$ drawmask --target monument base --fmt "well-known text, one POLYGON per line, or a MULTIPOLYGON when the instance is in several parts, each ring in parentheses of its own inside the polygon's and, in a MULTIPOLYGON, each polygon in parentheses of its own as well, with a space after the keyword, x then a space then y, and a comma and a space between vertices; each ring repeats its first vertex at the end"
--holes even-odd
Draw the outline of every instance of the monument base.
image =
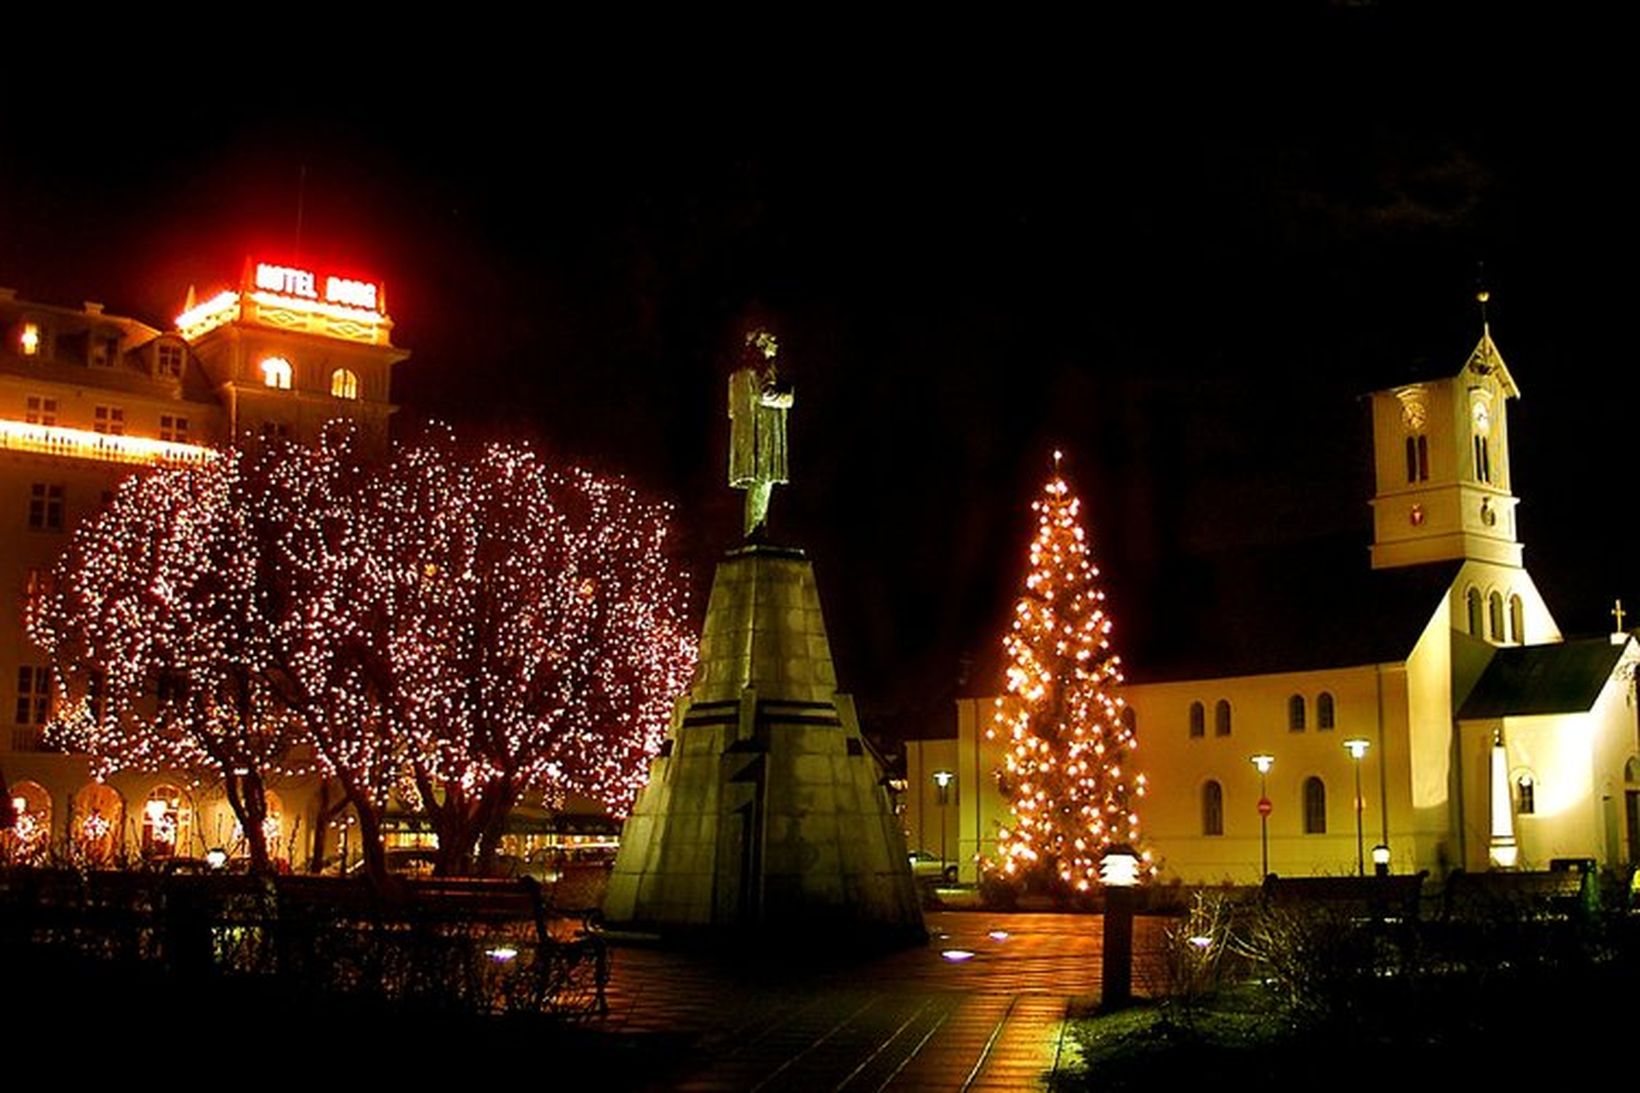
POLYGON ((838 693, 811 563, 799 551, 758 544, 735 550, 717 567, 702 635, 700 668, 690 694, 678 700, 668 738, 626 825, 604 905, 610 924, 673 936, 723 934, 730 938, 807 929, 803 944, 920 941, 924 935, 920 904, 897 817, 892 810, 880 762, 862 737, 851 698, 838 693))

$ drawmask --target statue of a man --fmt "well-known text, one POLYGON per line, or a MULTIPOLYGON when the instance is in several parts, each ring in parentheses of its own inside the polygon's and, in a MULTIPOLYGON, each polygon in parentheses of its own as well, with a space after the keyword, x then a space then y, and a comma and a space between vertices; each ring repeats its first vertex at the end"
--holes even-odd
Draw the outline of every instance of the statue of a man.
POLYGON ((775 363, 778 347, 774 334, 756 330, 746 336, 746 363, 730 376, 728 408, 731 425, 731 436, 728 480, 731 487, 746 490, 745 535, 749 540, 765 529, 773 485, 788 483, 786 414, 795 401, 790 385, 780 382, 775 363))

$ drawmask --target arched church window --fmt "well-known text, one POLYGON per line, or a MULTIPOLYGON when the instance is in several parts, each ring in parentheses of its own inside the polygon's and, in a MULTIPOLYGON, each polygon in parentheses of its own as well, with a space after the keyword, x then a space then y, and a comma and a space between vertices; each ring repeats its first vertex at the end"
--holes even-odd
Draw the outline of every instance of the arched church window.
POLYGON ((1305 834, 1325 834, 1327 828, 1325 787, 1321 778, 1312 775, 1303 784, 1303 817, 1305 834))
POLYGON ((1631 757, 1626 761, 1625 768, 1625 781, 1631 783, 1640 783, 1640 758, 1635 757, 1631 757))
POLYGON ((1510 595, 1509 600, 1509 615, 1510 631, 1509 638, 1511 642, 1518 644, 1524 644, 1524 619, 1523 604, 1519 595, 1510 595))
POLYGON ((1467 631, 1470 635, 1478 637, 1482 636, 1481 627, 1481 593, 1471 586, 1466 593, 1467 631))
POLYGON ((1224 835, 1223 810, 1223 794, 1221 784, 1215 780, 1208 780, 1204 785, 1202 791, 1202 832, 1204 836, 1220 836, 1224 835))
POLYGON ((1516 779, 1516 793, 1517 813, 1524 815, 1531 815, 1535 813, 1535 782, 1529 774, 1523 774, 1516 779))
POLYGON ((1202 703, 1198 701, 1191 703, 1189 710, 1189 736, 1193 738, 1203 737, 1205 733, 1205 711, 1202 703))
POLYGON ((1335 726, 1335 708, 1334 699, 1330 692, 1323 691, 1318 695, 1317 704, 1317 730, 1332 730, 1335 726))
POLYGON ((1475 467, 1476 480, 1483 483, 1491 483, 1488 437, 1478 435, 1473 438, 1475 467))
POLYGON ((1288 709, 1289 732, 1303 732, 1306 726, 1306 706, 1304 698, 1301 694, 1294 694, 1289 698, 1288 709))
POLYGON ((1227 700, 1219 699, 1215 707, 1215 736, 1229 736, 1231 732, 1231 706, 1227 700))
POLYGON ((1489 594, 1488 600, 1489 628, 1489 636, 1493 641, 1501 643, 1505 640, 1504 627, 1504 614, 1503 599, 1501 593, 1494 591, 1489 594))

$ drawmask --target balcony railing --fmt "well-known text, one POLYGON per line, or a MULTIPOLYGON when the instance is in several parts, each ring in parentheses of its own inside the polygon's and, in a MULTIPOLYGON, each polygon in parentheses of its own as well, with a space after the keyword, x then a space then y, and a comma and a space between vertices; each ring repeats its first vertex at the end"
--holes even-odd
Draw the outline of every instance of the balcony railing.
POLYGON ((36 424, 0 418, 0 449, 62 457, 131 464, 158 464, 162 463, 203 464, 217 455, 212 449, 198 445, 137 436, 111 435, 53 425, 36 424))

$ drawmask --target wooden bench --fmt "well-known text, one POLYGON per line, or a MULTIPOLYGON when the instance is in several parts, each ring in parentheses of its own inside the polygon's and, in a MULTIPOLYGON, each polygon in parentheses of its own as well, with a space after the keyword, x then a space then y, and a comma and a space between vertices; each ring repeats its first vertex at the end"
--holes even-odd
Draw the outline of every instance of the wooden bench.
POLYGON ((1262 890, 1267 905, 1286 907, 1320 907, 1339 912, 1353 919, 1380 921, 1415 921, 1419 917, 1422 887, 1428 871, 1413 874, 1284 878, 1272 873, 1266 877, 1262 890))
POLYGON ((1590 906, 1598 876, 1590 866, 1561 868, 1542 871, 1500 871, 1470 872, 1455 869, 1448 877, 1442 894, 1443 917, 1450 919, 1481 918, 1500 915, 1531 918, 1565 918, 1578 916, 1590 906))

